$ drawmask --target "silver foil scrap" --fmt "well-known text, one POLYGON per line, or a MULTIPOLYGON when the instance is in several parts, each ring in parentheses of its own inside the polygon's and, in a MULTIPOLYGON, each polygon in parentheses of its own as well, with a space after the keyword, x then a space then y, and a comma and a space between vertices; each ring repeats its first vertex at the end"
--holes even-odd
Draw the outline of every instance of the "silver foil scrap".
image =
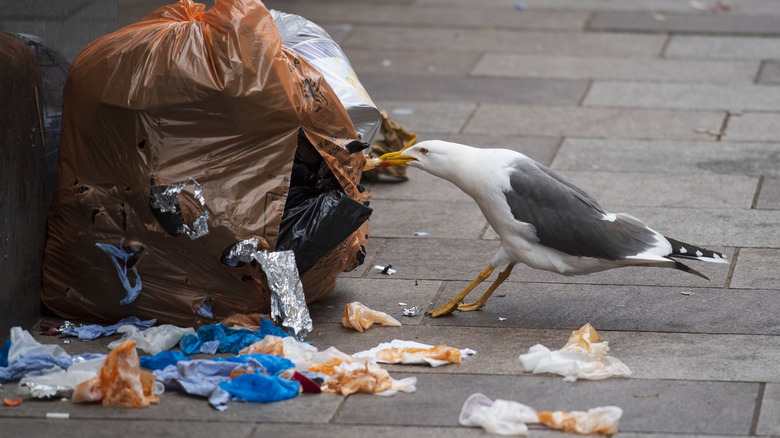
POLYGON ((423 312, 424 309, 420 306, 414 306, 412 307, 403 309, 404 316, 407 316, 411 317, 416 316, 423 312))
POLYGON ((186 224, 182 224, 177 231, 189 237, 194 240, 209 233, 208 226, 209 213, 205 206, 206 202, 202 192, 202 187, 194 178, 190 178, 186 181, 175 185, 168 186, 161 192, 151 194, 151 202, 152 206, 165 213, 175 213, 180 214, 179 201, 178 196, 189 183, 193 184, 194 197, 200 204, 202 208, 201 214, 193 223, 193 229, 186 224))
POLYGON ((27 381, 19 383, 19 390, 20 394, 29 394, 31 397, 39 399, 48 399, 56 397, 62 397, 71 398, 74 388, 68 386, 43 384, 38 383, 31 381, 27 381))
POLYGON ((271 318, 297 339, 302 341, 313 328, 312 322, 306 302, 293 251, 289 250, 276 252, 258 251, 253 253, 252 257, 260 263, 266 275, 271 293, 271 318))

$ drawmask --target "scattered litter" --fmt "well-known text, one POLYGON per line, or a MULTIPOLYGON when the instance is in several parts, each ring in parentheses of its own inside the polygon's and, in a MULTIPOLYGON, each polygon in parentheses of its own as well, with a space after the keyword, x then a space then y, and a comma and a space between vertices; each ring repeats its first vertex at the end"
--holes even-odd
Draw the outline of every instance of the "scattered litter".
POLYGON ((374 269, 377 270, 381 271, 381 273, 387 275, 391 275, 397 272, 396 270, 392 268, 392 265, 388 264, 390 265, 385 266, 375 265, 374 269))
POLYGON ((186 335, 182 337, 179 343, 180 350, 187 356, 204 352, 202 349, 205 345, 207 349, 215 344, 205 344, 210 341, 218 341, 218 352, 223 353, 231 353, 236 354, 242 349, 257 341, 261 341, 266 335, 270 334, 281 337, 285 337, 289 336, 285 331, 276 326, 270 320, 262 319, 257 331, 242 329, 233 329, 225 327, 223 324, 215 324, 203 326, 198 329, 194 335, 186 335))
POLYGON ((74 403, 102 402, 103 406, 130 407, 145 407, 152 403, 159 403, 159 386, 155 392, 156 375, 141 369, 134 341, 125 341, 111 352, 106 358, 101 368, 98 376, 80 383, 75 387, 72 399, 74 403))
POLYGON ((46 413, 46 418, 49 419, 69 419, 69 413, 49 412, 46 413))
POLYGON ((253 253, 252 257, 260 263, 267 278, 268 285, 271 290, 271 318, 281 326, 287 328, 288 333, 294 336, 299 340, 303 340, 307 334, 314 330, 296 263, 295 253, 291 250, 274 252, 258 251, 253 253))
POLYGON ((579 378, 597 380, 615 376, 627 376, 631 374, 630 369, 618 359, 606 356, 609 349, 607 341, 599 342, 602 338, 589 323, 572 333, 567 343, 561 350, 553 351, 542 345, 538 344, 530 348, 528 353, 519 357, 526 371, 530 371, 535 374, 542 373, 554 373, 564 376, 566 381, 575 381, 579 378))
POLYGON ((398 302, 399 306, 405 306, 408 304, 404 302, 399 302, 399 304, 398 302))
POLYGON ((418 315, 424 311, 424 309, 420 306, 414 306, 412 307, 403 309, 404 316, 413 317, 418 315))
POLYGON ((695 292, 685 291, 679 293, 683 295, 690 296, 695 295, 695 292))
POLYGON ((20 327, 11 327, 10 338, 7 344, 9 347, 7 351, 7 363, 9 364, 13 362, 17 359, 23 356, 36 355, 50 355, 56 357, 70 357, 61 346, 54 344, 42 344, 36 341, 28 331, 24 330, 20 327))
POLYGON ((65 339, 67 340, 63 340, 63 344, 70 344, 71 342, 71 340, 69 339, 65 339))
POLYGON ((281 338, 273 335, 267 335, 263 340, 254 343, 246 347, 239 352, 239 355, 254 354, 261 353, 280 356, 290 360, 296 364, 307 364, 311 363, 313 356, 318 351, 316 347, 306 343, 298 341, 292 337, 281 338))
POLYGON ((108 348, 112 349, 116 348, 125 341, 132 340, 136 342, 136 348, 146 352, 152 355, 168 350, 176 346, 185 335, 194 335, 196 330, 190 327, 184 328, 169 324, 159 325, 140 332, 135 326, 123 326, 118 328, 117 332, 123 334, 123 338, 109 343, 108 348))
POLYGON ((578 411, 567 412, 559 411, 548 411, 536 412, 533 408, 515 401, 502 400, 498 399, 494 401, 482 394, 476 393, 467 398, 464 404, 459 417, 459 423, 464 426, 472 426, 483 427, 487 432, 502 435, 527 435, 528 431, 527 424, 540 424, 569 433, 588 434, 596 433, 610 435, 617 433, 619 420, 622 415, 622 409, 614 406, 599 407, 591 409, 586 412, 578 411))
POLYGON ((659 397, 660 395, 659 393, 655 393, 655 394, 644 395, 634 394, 634 398, 652 398, 659 397))
POLYGON ((362 333, 366 329, 370 328, 373 324, 377 322, 384 326, 401 326, 401 323, 391 316, 385 313, 371 309, 356 301, 347 304, 343 312, 342 321, 343 326, 347 328, 352 328, 362 333))
POLYGON ((410 108, 397 108, 390 111, 395 115, 410 115, 414 114, 414 110, 410 108))
POLYGON ((163 369, 170 365, 175 365, 179 362, 184 361, 190 361, 191 359, 179 351, 163 351, 152 356, 140 356, 140 367, 156 370, 163 369))
POLYGON ((13 407, 21 405, 23 399, 19 398, 13 399, 7 398, 3 398, 3 404, 10 407, 13 407))
POLYGON ((343 362, 333 367, 332 371, 328 375, 322 388, 322 392, 331 392, 340 393, 345 396, 358 392, 365 393, 373 393, 379 395, 393 395, 399 392, 414 392, 416 388, 416 378, 412 377, 396 380, 389 376, 388 372, 372 361, 365 362, 343 362))
POLYGON ((146 330, 152 327, 157 322, 156 318, 144 321, 134 316, 126 318, 122 319, 117 323, 109 326, 104 326, 96 324, 76 326, 72 323, 63 326, 61 333, 64 334, 78 337, 80 341, 90 341, 98 338, 102 336, 109 336, 115 334, 120 327, 125 326, 133 326, 141 330, 146 330))
POLYGON ((126 305, 132 303, 138 296, 142 288, 142 282, 137 267, 131 264, 135 279, 135 285, 131 285, 127 272, 128 268, 128 261, 132 258, 136 256, 136 252, 126 251, 123 245, 125 238, 122 238, 118 246, 114 246, 106 243, 95 243, 96 246, 111 256, 111 260, 115 266, 121 282, 127 293, 126 297, 119 301, 119 305, 126 305))
POLYGON ((508 318, 502 317, 498 317, 498 320, 500 321, 504 321, 508 318))
POLYGON ((451 363, 459 364, 463 358, 476 354, 476 351, 469 349, 459 349, 445 345, 440 345, 436 346, 410 341, 400 340, 396 339, 388 343, 382 343, 372 349, 356 353, 352 356, 356 358, 369 358, 381 363, 426 364, 435 367, 451 363))
POLYGON ((416 236, 427 236, 430 234, 427 232, 420 231, 418 232, 414 232, 413 235, 416 236))
POLYGON ((19 382, 19 393, 40 399, 49 399, 57 397, 70 397, 77 385, 85 381, 96 377, 103 364, 105 357, 99 357, 97 358, 84 361, 76 361, 65 370, 56 371, 37 376, 28 375, 21 378, 19 382))
POLYGON ((234 314, 229 316, 221 321, 222 324, 229 328, 242 328, 257 331, 263 319, 270 320, 270 314, 254 313, 250 313, 248 314, 234 314))

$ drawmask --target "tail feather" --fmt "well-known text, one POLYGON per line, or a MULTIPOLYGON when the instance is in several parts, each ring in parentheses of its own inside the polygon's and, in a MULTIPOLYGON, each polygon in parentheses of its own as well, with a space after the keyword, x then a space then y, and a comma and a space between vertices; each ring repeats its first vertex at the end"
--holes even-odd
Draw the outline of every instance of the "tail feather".
MULTIPOLYGON (((666 237, 672 247, 672 253, 667 257, 688 259, 692 259, 709 262, 722 263, 728 263, 727 258, 721 253, 698 247, 666 237)), ((693 271, 692 269, 688 268, 687 270, 693 271)), ((704 276, 698 273, 697 273, 699 276, 704 276)))

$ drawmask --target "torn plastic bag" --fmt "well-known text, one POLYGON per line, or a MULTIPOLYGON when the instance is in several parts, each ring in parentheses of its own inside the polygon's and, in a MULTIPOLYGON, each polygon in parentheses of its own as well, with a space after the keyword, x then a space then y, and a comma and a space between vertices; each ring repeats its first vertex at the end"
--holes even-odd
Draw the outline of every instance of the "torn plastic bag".
POLYGON ((193 335, 197 332, 192 327, 183 328, 168 324, 164 324, 141 331, 131 325, 119 327, 116 331, 124 336, 120 339, 109 343, 108 348, 113 349, 117 347, 127 340, 132 340, 136 342, 136 348, 152 355, 155 355, 163 351, 168 350, 176 346, 184 335, 193 335))
POLYGON ((11 328, 10 337, 10 343, 7 360, 8 364, 11 364, 19 358, 24 356, 33 355, 50 355, 59 358, 70 358, 70 355, 66 353, 62 347, 56 344, 42 344, 35 340, 29 332, 17 326, 11 328))
POLYGON ((66 369, 38 376, 25 376, 19 382, 19 394, 29 395, 34 398, 39 398, 46 399, 56 397, 71 397, 75 387, 82 382, 93 378, 97 376, 105 360, 105 356, 83 361, 74 361, 72 365, 66 369))
POLYGON ((245 373, 231 380, 218 383, 220 388, 239 400, 264 403, 289 399, 297 396, 300 386, 299 382, 278 377, 254 373, 245 373))
POLYGON ((152 356, 140 356, 140 367, 156 370, 160 370, 165 368, 170 365, 175 365, 182 361, 190 361, 191 359, 179 351, 162 351, 152 356))
POLYGON ((357 358, 362 358, 367 357, 381 363, 426 364, 435 367, 451 363, 459 364, 463 358, 476 354, 476 351, 469 349, 459 349, 445 345, 439 345, 437 346, 415 342, 396 339, 387 343, 381 343, 372 349, 355 353, 353 356, 357 358))
POLYGON ((352 121, 360 139, 368 144, 372 144, 379 130, 381 119, 380 113, 359 80, 347 57, 338 45, 323 28, 301 16, 282 12, 275 10, 270 10, 280 34, 283 45, 294 50, 321 72, 344 106, 352 121))
MULTIPOLYGON (((341 204, 361 205, 369 198, 357 187, 366 158, 351 119, 325 77, 294 50, 284 47, 272 16, 261 2, 254 0, 218 0, 212 9, 188 0, 156 9, 142 20, 91 42, 72 63, 65 86, 57 181, 49 213, 47 246, 45 251, 42 302, 65 319, 113 322, 130 315, 180 326, 197 326, 215 322, 235 313, 270 313, 270 294, 264 272, 254 263, 227 266, 220 257, 240 242, 256 238, 256 250, 274 251, 282 237, 279 229, 290 187, 295 154, 301 144, 315 151, 334 190, 342 192, 334 211, 341 215, 341 204), (116 248, 129 256, 117 270, 113 257, 102 250, 97 243, 116 248), (120 302, 140 284, 136 299, 121 306, 120 302), (131 281, 123 283, 124 271, 131 281)), ((332 293, 337 275, 358 266, 368 234, 365 211, 351 220, 339 215, 337 224, 340 241, 327 240, 300 276, 308 303, 332 293)))
POLYGON ((132 316, 124 319, 115 324, 107 326, 103 326, 96 324, 76 326, 70 323, 64 324, 65 328, 60 333, 78 337, 80 341, 90 341, 102 336, 109 336, 115 334, 120 327, 125 326, 133 326, 139 329, 144 330, 148 329, 156 323, 156 319, 142 321, 136 317, 132 316))
POLYGON ((256 331, 244 329, 230 329, 221 324, 216 324, 204 326, 199 328, 194 335, 184 335, 179 342, 180 350, 187 355, 197 354, 202 352, 201 348, 205 342, 216 341, 219 353, 231 353, 236 354, 242 349, 258 341, 262 341, 267 334, 271 334, 280 337, 288 337, 286 333, 271 323, 267 319, 261 322, 260 330, 256 331))
POLYGON ((539 423, 536 410, 524 404, 514 401, 497 399, 495 401, 480 393, 475 393, 468 397, 463 406, 459 418, 459 423, 464 426, 478 426, 493 434, 515 436, 527 435, 528 431, 527 423, 539 423))

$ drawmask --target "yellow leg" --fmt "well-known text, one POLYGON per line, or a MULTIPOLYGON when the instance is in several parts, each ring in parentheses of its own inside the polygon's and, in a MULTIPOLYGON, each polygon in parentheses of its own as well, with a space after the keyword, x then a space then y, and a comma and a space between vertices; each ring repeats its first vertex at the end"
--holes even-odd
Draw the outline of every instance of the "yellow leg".
POLYGON ((499 273, 497 278, 484 294, 475 302, 467 304, 461 304, 457 307, 459 311, 471 311, 476 310, 484 306, 487 300, 498 287, 501 284, 509 277, 514 266, 514 264, 509 264, 504 270, 499 273))
POLYGON ((437 317, 454 311, 466 296, 472 290, 491 275, 495 266, 489 265, 486 269, 481 272, 470 284, 445 304, 431 312, 426 312, 433 317, 437 317))

